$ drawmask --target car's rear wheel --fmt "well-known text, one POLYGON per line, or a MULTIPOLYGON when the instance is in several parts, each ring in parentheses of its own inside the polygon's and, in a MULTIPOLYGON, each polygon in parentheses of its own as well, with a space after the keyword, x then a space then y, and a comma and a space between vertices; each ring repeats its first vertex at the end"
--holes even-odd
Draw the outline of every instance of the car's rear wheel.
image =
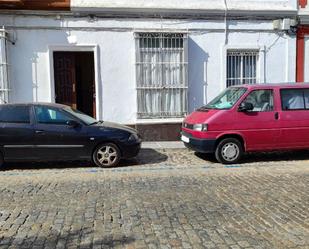
POLYGON ((121 153, 119 149, 115 144, 111 143, 105 143, 107 144, 102 144, 98 146, 95 150, 93 154, 93 160, 96 165, 100 167, 112 167, 116 166, 119 162, 121 158, 121 153))
POLYGON ((216 148, 215 154, 216 158, 220 163, 227 164, 231 164, 235 163, 239 161, 243 154, 243 147, 241 143, 238 139, 234 138, 226 138, 219 142, 218 146, 216 148))

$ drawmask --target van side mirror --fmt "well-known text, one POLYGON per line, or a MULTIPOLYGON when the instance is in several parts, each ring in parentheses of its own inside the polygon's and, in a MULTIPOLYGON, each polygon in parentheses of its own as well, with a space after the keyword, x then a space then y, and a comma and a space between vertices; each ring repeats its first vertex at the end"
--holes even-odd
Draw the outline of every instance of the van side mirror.
POLYGON ((239 112, 243 112, 252 111, 254 108, 253 104, 249 102, 242 102, 239 107, 238 110, 239 112))
POLYGON ((78 121, 72 120, 68 120, 66 123, 67 125, 73 128, 76 128, 80 126, 80 123, 76 122, 78 121))

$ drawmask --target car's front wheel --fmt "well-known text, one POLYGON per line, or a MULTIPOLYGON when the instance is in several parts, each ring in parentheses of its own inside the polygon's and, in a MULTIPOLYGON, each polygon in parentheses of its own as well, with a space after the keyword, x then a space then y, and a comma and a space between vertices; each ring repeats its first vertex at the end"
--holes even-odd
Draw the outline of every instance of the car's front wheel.
POLYGON ((234 138, 226 138, 221 141, 216 148, 215 154, 216 158, 220 163, 227 164, 232 164, 238 162, 241 157, 242 157, 243 153, 243 147, 241 143, 238 139, 234 138))
POLYGON ((93 154, 93 160, 96 165, 100 167, 112 167, 116 166, 119 162, 121 158, 121 154, 119 149, 115 144, 111 143, 105 143, 107 144, 102 144, 98 146, 95 150, 93 154))

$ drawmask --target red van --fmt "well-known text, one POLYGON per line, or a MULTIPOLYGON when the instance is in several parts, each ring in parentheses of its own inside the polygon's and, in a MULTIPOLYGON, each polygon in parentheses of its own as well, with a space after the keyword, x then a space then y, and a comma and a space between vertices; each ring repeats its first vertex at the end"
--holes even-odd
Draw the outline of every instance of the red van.
POLYGON ((186 147, 198 152, 205 153, 214 153, 218 161, 225 164, 232 164, 237 162, 242 156, 244 152, 284 150, 309 149, 309 84, 261 84, 257 85, 245 85, 229 87, 220 94, 208 104, 200 108, 185 118, 183 124, 181 138, 186 147))

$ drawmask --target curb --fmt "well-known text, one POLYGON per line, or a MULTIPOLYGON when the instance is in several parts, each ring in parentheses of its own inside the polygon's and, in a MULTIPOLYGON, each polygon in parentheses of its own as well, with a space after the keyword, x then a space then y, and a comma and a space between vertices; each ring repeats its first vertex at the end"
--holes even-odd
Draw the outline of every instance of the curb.
POLYGON ((181 149, 185 148, 183 142, 179 141, 171 141, 167 142, 163 141, 154 141, 152 142, 143 142, 142 145, 142 149, 181 149))

